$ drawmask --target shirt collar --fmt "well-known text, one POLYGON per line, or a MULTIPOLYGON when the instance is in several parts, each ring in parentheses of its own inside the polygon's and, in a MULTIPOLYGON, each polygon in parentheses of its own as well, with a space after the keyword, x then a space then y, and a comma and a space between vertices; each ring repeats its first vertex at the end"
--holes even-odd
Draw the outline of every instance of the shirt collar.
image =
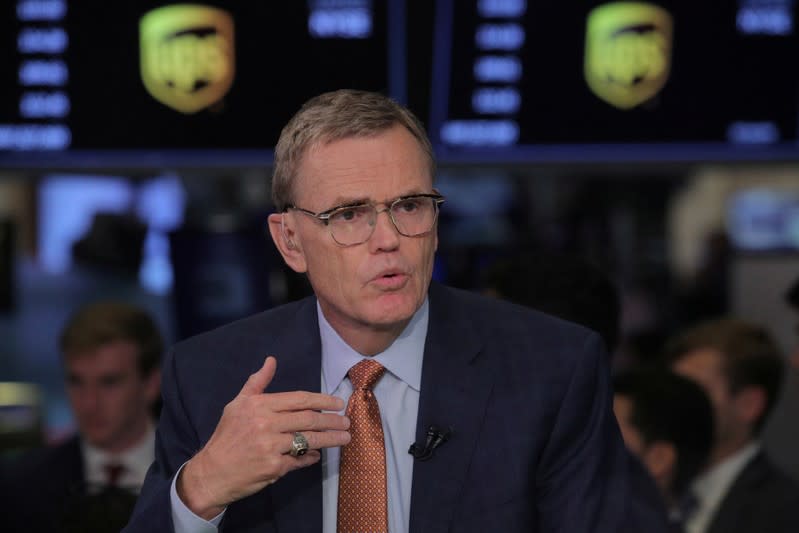
POLYGON ((700 498, 700 505, 704 508, 715 508, 719 503, 737 477, 749 462, 761 449, 760 443, 755 441, 749 444, 731 456, 727 458, 697 478, 693 485, 693 492, 700 498))
MULTIPOLYGON (((423 355, 429 316, 429 306, 426 298, 421 307, 417 310, 404 330, 387 349, 371 358, 381 363, 387 370, 416 391, 420 391, 423 355)), ((332 394, 344 379, 348 371, 351 367, 367 357, 362 355, 346 344, 325 318, 317 300, 317 310, 321 341, 323 378, 327 394, 332 394)))
POLYGON ((152 424, 148 423, 147 430, 144 436, 139 442, 129 449, 117 454, 113 454, 92 445, 81 439, 85 462, 89 471, 102 471, 104 465, 111 463, 116 463, 124 465, 131 470, 136 471, 146 471, 149 467, 153 460, 155 441, 155 432, 152 424))

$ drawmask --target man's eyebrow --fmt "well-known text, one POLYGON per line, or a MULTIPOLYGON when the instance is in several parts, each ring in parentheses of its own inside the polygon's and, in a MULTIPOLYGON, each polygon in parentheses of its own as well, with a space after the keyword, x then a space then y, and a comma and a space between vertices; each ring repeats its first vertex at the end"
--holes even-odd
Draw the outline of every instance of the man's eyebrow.
POLYGON ((348 198, 343 197, 339 197, 332 203, 333 207, 331 209, 342 207, 347 207, 366 204, 370 203, 371 201, 368 197, 348 198))
POLYGON ((349 198, 345 197, 337 197, 333 204, 334 205, 333 209, 340 207, 347 207, 368 204, 390 203, 398 199, 423 194, 430 194, 419 190, 412 190, 396 196, 386 199, 381 202, 375 201, 368 197, 349 198))

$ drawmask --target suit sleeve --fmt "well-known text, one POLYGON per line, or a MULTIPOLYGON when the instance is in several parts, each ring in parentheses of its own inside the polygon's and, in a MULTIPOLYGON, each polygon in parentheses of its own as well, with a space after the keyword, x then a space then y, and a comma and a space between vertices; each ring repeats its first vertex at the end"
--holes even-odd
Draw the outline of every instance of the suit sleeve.
POLYGON ((162 385, 163 405, 156 434, 155 459, 148 472, 134 511, 123 533, 151 533, 155 531, 174 532, 170 499, 170 489, 173 478, 182 465, 194 455, 202 446, 189 414, 185 408, 181 391, 180 377, 178 373, 175 353, 171 351, 164 364, 162 385))
POLYGON ((580 532, 613 533, 620 531, 625 520, 629 498, 628 472, 624 445, 612 411, 612 393, 606 354, 597 335, 591 333, 583 344, 581 357, 576 357, 571 379, 565 389, 551 435, 545 448, 537 474, 538 497, 537 501, 540 523, 540 531, 566 533, 580 532))

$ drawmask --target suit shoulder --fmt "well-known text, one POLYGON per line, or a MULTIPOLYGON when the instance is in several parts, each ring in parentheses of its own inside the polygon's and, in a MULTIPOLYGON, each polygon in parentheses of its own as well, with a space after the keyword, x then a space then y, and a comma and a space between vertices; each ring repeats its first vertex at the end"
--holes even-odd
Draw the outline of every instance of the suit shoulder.
MULTIPOLYGON (((778 498, 783 500, 792 502, 799 505, 799 482, 791 477, 777 466, 766 453, 762 453, 754 458, 748 469, 749 472, 744 471, 738 480, 742 481, 748 478, 752 480, 751 486, 754 491, 764 494, 768 498, 778 498)), ((799 516, 799 507, 795 510, 799 516)))
POLYGON ((12 463, 4 474, 18 486, 37 484, 42 480, 58 478, 64 478, 70 475, 77 475, 82 466, 82 460, 79 437, 73 436, 62 443, 52 446, 47 446, 30 450, 24 453, 12 463))
POLYGON ((440 298, 449 309, 450 313, 461 313, 463 319, 472 323, 477 330, 491 337, 507 333, 514 338, 529 338, 538 343, 551 339, 556 342, 566 342, 570 344, 577 342, 586 342, 588 338, 597 334, 584 326, 523 306, 497 298, 483 295, 474 292, 438 285, 431 293, 431 298, 440 298))
POLYGON ((285 330, 287 326, 297 319, 298 314, 308 313, 312 307, 315 311, 315 299, 311 297, 286 304, 243 318, 181 341, 175 344, 172 350, 175 356, 186 353, 198 358, 205 354, 212 355, 228 349, 231 344, 246 344, 276 335, 285 330))

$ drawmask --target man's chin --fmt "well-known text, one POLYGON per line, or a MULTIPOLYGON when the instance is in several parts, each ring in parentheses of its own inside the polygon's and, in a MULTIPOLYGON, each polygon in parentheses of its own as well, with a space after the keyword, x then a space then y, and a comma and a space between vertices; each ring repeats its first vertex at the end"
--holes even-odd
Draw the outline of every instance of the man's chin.
POLYGON ((81 436, 84 441, 93 446, 102 449, 107 448, 112 439, 107 431, 101 431, 93 430, 85 431, 85 430, 81 432, 81 436))
POLYGON ((416 304, 415 300, 407 295, 403 296, 394 295, 394 297, 389 296, 382 298, 373 313, 370 323, 378 329, 390 330, 400 326, 404 327, 420 306, 416 304))

